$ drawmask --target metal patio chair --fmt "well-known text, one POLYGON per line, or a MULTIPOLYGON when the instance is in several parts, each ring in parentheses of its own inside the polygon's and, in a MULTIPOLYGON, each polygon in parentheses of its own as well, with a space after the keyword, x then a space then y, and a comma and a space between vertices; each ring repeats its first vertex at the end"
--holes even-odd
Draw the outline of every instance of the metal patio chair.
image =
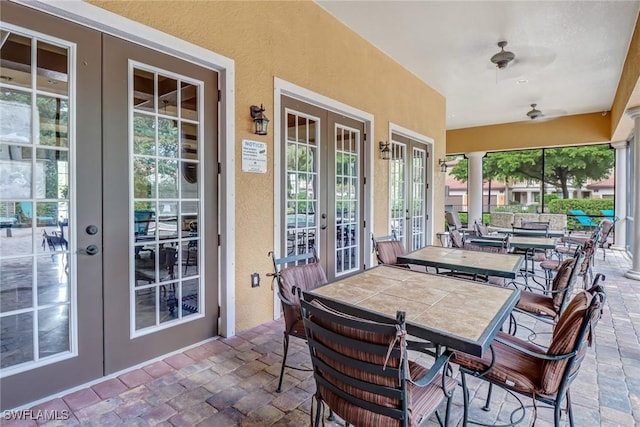
POLYGON ((469 391, 467 381, 467 374, 489 382, 489 390, 484 409, 489 410, 492 385, 498 386, 516 398, 520 405, 511 414, 510 425, 516 424, 524 419, 526 412, 524 403, 518 395, 531 398, 533 403, 534 425, 538 409, 536 402, 540 402, 554 409, 554 426, 559 427, 563 405, 568 415, 570 426, 574 426, 570 392, 570 385, 578 374, 580 366, 586 354, 587 346, 591 346, 595 328, 602 314, 606 295, 603 287, 597 284, 588 291, 580 290, 561 315, 555 328, 549 348, 542 348, 525 340, 500 332, 488 351, 482 357, 478 357, 455 351, 453 362, 459 365, 463 390, 464 408, 463 425, 469 424, 469 391), (520 418, 516 418, 521 411, 520 418))
POLYGON ((281 301, 285 324, 284 335, 284 350, 277 391, 281 393, 285 367, 306 371, 310 370, 286 364, 289 347, 289 337, 292 336, 297 338, 306 339, 300 306, 301 291, 313 289, 327 283, 326 274, 314 250, 308 253, 290 256, 282 258, 276 258, 274 252, 269 252, 269 256, 273 259, 274 273, 270 274, 274 279, 277 285, 278 296, 281 301))
POLYGON ((408 359, 406 336, 405 313, 401 311, 397 312, 396 320, 385 323, 365 320, 326 306, 317 300, 310 302, 301 300, 303 314, 316 385, 315 399, 317 403, 314 426, 319 426, 323 402, 347 423, 357 426, 416 426, 425 421, 435 412, 441 425, 447 426, 452 398, 457 382, 449 376, 448 361, 451 353, 446 351, 436 357, 432 367, 426 367, 408 359), (443 421, 436 409, 446 400, 446 413, 443 421))

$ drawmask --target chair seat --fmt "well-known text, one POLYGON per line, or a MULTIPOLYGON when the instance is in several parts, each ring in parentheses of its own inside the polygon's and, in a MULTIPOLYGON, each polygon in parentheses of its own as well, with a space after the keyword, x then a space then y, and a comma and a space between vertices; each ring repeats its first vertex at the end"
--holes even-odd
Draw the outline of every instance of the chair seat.
POLYGON ((547 316, 554 318, 557 316, 557 309, 554 305, 554 300, 549 296, 533 292, 522 292, 519 301, 515 307, 530 313, 547 316))
MULTIPOLYGON (((445 377, 444 390, 442 388, 442 375, 438 374, 436 377, 428 386, 422 387, 409 383, 412 404, 411 409, 411 417, 415 422, 409 425, 417 425, 436 410, 445 397, 445 393, 452 393, 458 383, 451 377, 445 377)), ((420 378, 427 374, 428 368, 409 360, 409 369, 411 374, 411 378, 416 379, 420 378)))
POLYGON ((540 263, 540 267, 545 270, 558 270, 561 264, 561 260, 552 260, 548 259, 540 263))
MULTIPOLYGON (((506 385, 511 389, 525 393, 541 390, 542 372, 540 360, 499 342, 495 340, 492 344, 496 362, 490 370, 484 374, 483 378, 506 385)), ((491 364, 492 358, 492 352, 488 349, 481 358, 460 352, 455 352, 453 361, 461 367, 477 372, 481 372, 487 370, 491 364)), ((499 331, 498 335, 501 339, 508 340, 537 354, 544 355, 543 351, 535 345, 499 331)))

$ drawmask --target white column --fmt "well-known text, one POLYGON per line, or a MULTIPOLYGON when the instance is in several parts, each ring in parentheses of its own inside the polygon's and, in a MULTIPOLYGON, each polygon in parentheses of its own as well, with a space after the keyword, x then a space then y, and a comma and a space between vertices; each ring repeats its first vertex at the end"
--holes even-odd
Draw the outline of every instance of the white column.
POLYGON ((615 213, 618 218, 615 223, 614 234, 614 243, 612 249, 625 250, 626 246, 626 226, 627 182, 626 170, 627 156, 627 141, 612 142, 611 145, 615 150, 615 209, 615 213))
POLYGON ((533 192, 531 190, 527 190, 526 194, 527 196, 527 205, 531 205, 529 204, 533 203, 533 192))
MULTIPOLYGON (((636 280, 640 280, 640 184, 637 180, 634 187, 634 193, 630 195, 633 205, 633 226, 632 235, 634 246, 633 251, 632 268, 625 273, 625 277, 636 280)), ((636 168, 640 163, 640 106, 627 109, 627 113, 634 121, 634 164, 636 168)))
POLYGON ((475 220, 482 221, 482 212, 483 208, 482 204, 483 200, 483 176, 482 159, 486 153, 484 152, 469 152, 471 153, 464 153, 468 160, 468 178, 467 182, 468 186, 468 227, 471 228, 475 220))

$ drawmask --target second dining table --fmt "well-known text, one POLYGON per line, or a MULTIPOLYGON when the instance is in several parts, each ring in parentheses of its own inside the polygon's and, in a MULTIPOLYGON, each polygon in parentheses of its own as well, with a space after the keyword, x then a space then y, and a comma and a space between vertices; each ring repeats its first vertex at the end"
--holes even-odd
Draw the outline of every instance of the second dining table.
POLYGON ((520 290, 513 288, 507 288, 463 280, 440 275, 427 274, 400 267, 381 265, 303 293, 304 300, 310 301, 317 299, 346 313, 373 321, 394 320, 398 311, 405 311, 407 321, 407 332, 411 335, 428 341, 433 344, 479 356, 486 351, 519 299, 520 290))
POLYGON ((428 267, 441 268, 461 272, 481 275, 502 277, 512 279, 516 278, 524 261, 524 255, 505 254, 485 252, 481 252, 456 248, 433 246, 427 246, 417 250, 397 257, 399 263, 420 265, 428 267))

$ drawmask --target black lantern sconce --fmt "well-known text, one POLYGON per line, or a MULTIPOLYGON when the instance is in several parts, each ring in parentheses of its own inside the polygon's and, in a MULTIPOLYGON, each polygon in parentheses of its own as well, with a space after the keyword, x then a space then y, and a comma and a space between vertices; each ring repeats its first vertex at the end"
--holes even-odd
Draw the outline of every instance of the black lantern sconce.
POLYGON ((380 141, 379 144, 380 158, 383 160, 390 160, 391 156, 389 145, 389 143, 387 142, 380 141))
POLYGON ((438 163, 440 168, 440 172, 442 173, 446 173, 447 171, 447 164, 445 159, 438 159, 438 163))
POLYGON ((255 128, 254 133, 258 135, 268 135, 268 126, 269 120, 264 114, 265 109, 261 103, 260 107, 253 105, 250 108, 250 113, 252 118, 254 122, 255 128))

